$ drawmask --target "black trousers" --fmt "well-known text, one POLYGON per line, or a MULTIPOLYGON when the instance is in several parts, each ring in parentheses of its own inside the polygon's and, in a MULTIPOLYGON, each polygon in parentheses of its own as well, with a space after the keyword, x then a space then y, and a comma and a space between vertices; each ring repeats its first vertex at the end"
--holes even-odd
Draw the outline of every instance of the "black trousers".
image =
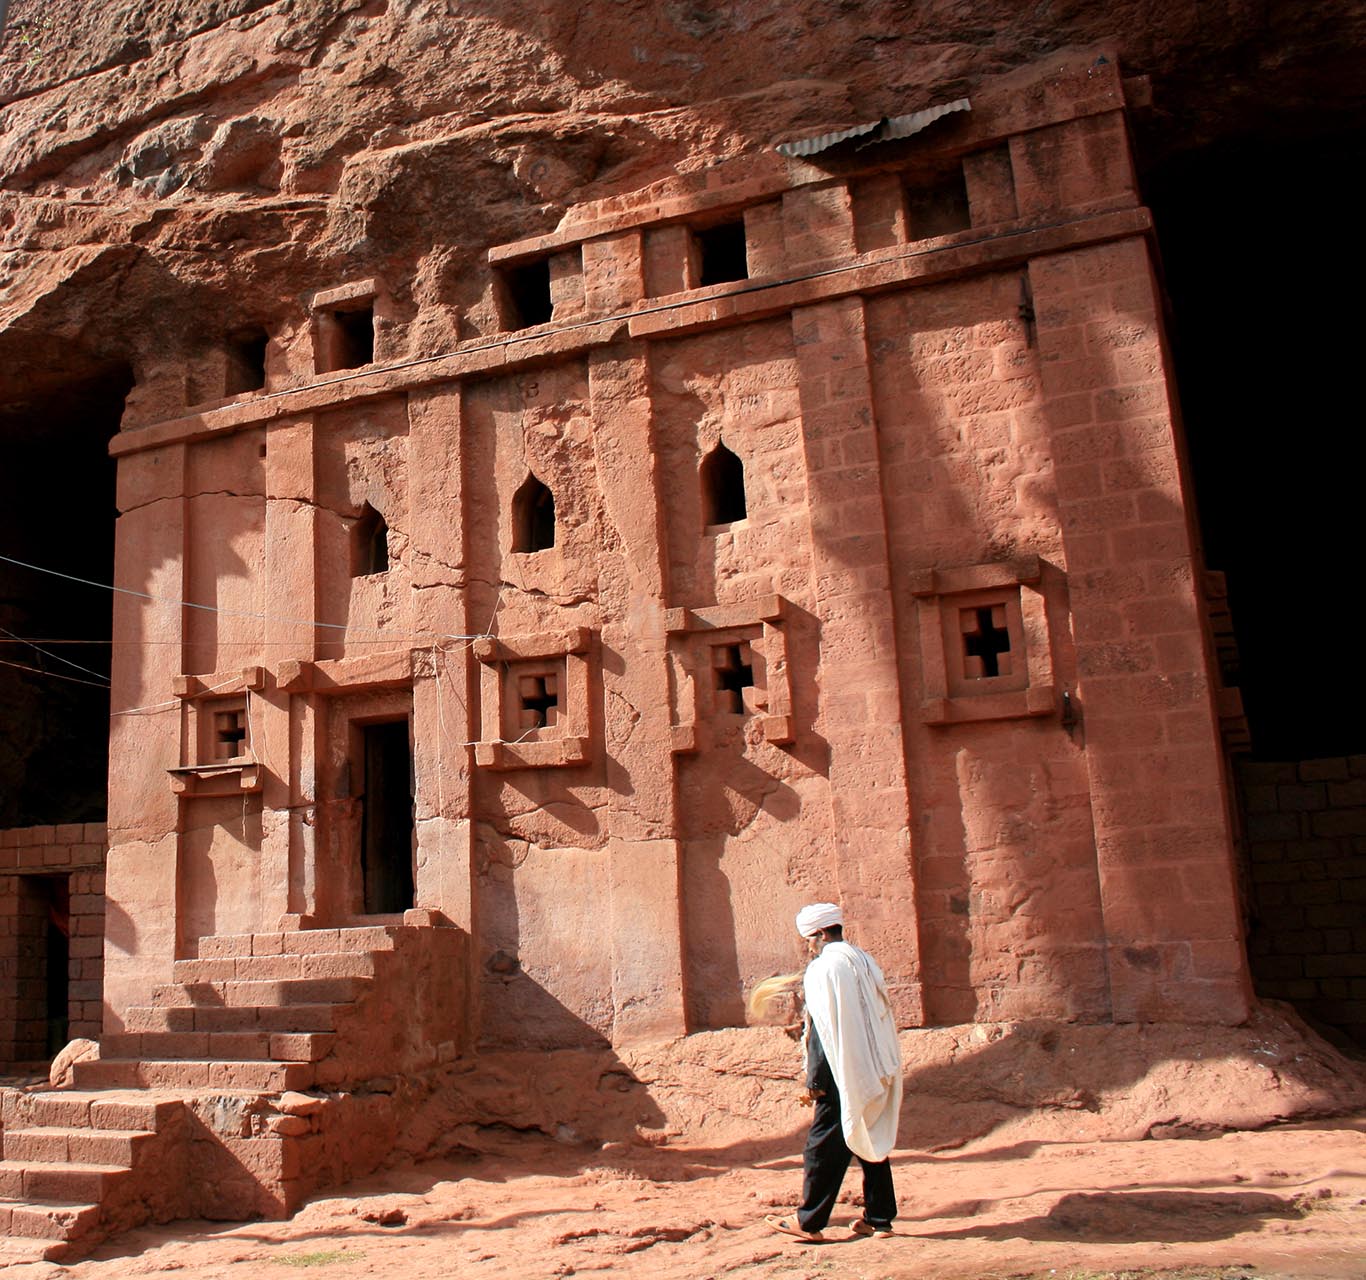
MULTIPOLYGON (((840 1101, 834 1078, 814 1027, 809 1029, 813 1069, 808 1078, 808 1087, 824 1094, 815 1100, 813 1118, 804 1151, 803 1199, 797 1215, 802 1229, 820 1232, 828 1223, 853 1154, 845 1143, 842 1130, 840 1101)), ((857 1156, 862 1169, 865 1207, 863 1217, 873 1226, 888 1227, 896 1216, 896 1204, 890 1160, 872 1163, 857 1156)))

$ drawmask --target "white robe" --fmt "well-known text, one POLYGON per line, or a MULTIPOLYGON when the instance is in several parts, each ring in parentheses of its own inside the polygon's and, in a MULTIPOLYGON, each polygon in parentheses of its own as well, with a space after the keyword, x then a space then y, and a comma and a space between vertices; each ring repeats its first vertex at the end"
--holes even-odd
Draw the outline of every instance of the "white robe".
POLYGON ((839 1092, 843 1135, 851 1152, 872 1163, 886 1159, 895 1143, 902 1093, 901 1061, 895 1021, 882 972, 870 955, 845 942, 829 942, 806 969, 803 983, 806 1009, 826 1055, 839 1092))

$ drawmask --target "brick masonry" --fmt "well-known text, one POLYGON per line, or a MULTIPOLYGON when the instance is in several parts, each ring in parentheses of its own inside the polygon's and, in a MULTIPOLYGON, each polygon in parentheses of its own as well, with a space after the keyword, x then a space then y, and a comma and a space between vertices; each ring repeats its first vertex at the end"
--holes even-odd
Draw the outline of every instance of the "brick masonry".
POLYGON ((1250 926, 1248 943, 1253 977, 1259 994, 1294 1002, 1302 1011, 1366 1044, 1366 754, 1286 763, 1243 762, 1238 770, 1245 810, 1250 879, 1250 926))
POLYGON ((60 903, 63 889, 69 904, 65 922, 69 945, 67 1038, 98 1038, 101 1026, 105 916, 105 882, 106 830, 104 824, 80 823, 0 830, 0 1067, 48 1058, 46 996, 46 937, 54 903, 60 903))

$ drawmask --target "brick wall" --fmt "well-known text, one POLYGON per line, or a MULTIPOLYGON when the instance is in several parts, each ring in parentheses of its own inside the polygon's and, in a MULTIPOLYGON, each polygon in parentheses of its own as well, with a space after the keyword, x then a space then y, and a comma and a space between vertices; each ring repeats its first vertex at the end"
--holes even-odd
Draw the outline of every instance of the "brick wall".
POLYGON ((1259 994, 1295 1002, 1308 1015, 1343 1030, 1360 1044, 1366 1044, 1366 755, 1284 763, 1243 762, 1238 770, 1247 820, 1251 886, 1249 945, 1252 970, 1259 994))
POLYGON ((0 1067, 47 1057, 48 1025, 46 973, 49 928, 53 903, 67 904, 68 961, 67 1038, 98 1038, 101 1027, 104 921, 104 871, 107 842, 104 824, 70 824, 0 830, 0 1067))

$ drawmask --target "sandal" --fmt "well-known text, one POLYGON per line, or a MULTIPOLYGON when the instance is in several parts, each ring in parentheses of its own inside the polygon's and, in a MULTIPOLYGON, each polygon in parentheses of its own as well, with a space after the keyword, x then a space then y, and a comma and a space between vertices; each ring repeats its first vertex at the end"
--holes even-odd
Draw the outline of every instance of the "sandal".
POLYGON ((883 1226, 874 1224, 860 1216, 850 1221, 850 1229, 855 1236, 864 1237, 888 1237, 894 1234, 891 1225, 883 1226))
POLYGON ((823 1243, 825 1239, 821 1231, 807 1231, 801 1227, 796 1217, 778 1217, 774 1215, 767 1215, 764 1220, 769 1227, 778 1232, 789 1235, 809 1243, 823 1243))

